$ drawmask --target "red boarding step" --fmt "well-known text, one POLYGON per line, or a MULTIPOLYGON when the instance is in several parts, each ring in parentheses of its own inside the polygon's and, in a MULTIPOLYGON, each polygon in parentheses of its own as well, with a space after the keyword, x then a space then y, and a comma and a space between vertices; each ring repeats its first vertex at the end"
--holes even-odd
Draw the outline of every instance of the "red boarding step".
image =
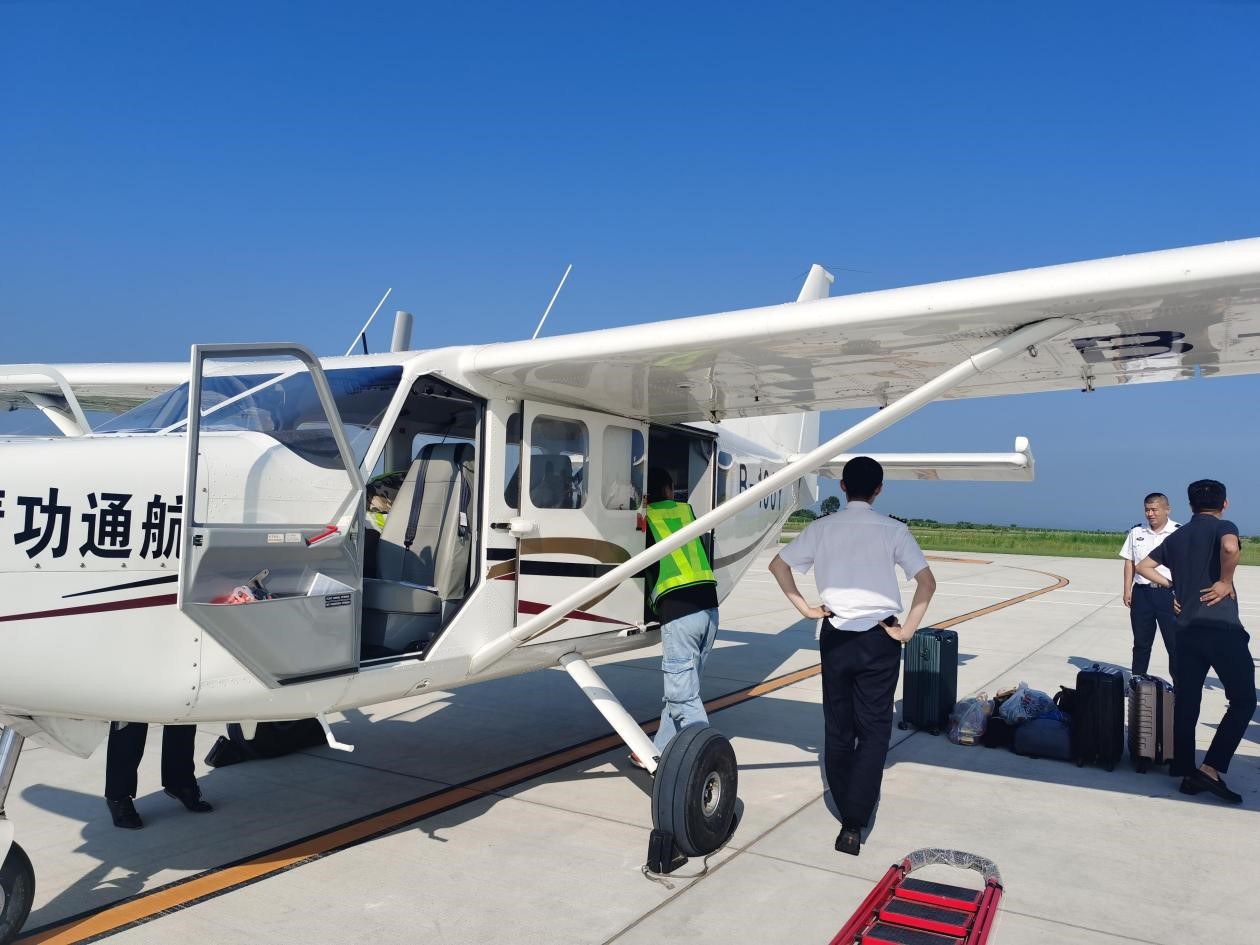
POLYGON ((987 859, 966 852, 940 849, 921 849, 909 854, 902 862, 891 867, 829 945, 984 945, 988 940, 1003 891, 997 866, 987 859), (976 871, 984 877, 984 887, 979 889, 911 878, 911 872, 932 863, 976 871))

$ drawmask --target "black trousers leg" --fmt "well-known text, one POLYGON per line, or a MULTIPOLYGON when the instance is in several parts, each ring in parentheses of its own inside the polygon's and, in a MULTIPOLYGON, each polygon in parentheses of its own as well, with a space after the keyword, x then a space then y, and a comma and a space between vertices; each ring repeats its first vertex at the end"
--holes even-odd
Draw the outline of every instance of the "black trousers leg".
POLYGON ((1131 670, 1133 674, 1146 674, 1149 668, 1149 661, 1157 625, 1156 612, 1149 585, 1133 584, 1132 591, 1130 617, 1133 639, 1131 670))
POLYGON ((171 790, 196 786, 194 771, 194 745, 196 730, 196 725, 166 725, 163 730, 163 743, 161 765, 161 778, 163 787, 171 790))
POLYGON ((137 771, 144 752, 148 729, 147 723, 129 723, 120 728, 112 722, 108 739, 105 796, 111 799, 134 798, 137 792, 137 771))
POLYGON ((1203 687, 1210 664, 1202 634, 1194 627, 1181 628, 1176 638, 1177 648, 1178 677, 1174 706, 1174 759, 1169 773, 1187 775, 1197 767, 1195 741, 1195 732, 1200 711, 1203 687))
MULTIPOLYGON (((1226 772, 1253 716, 1257 705, 1255 685, 1255 668, 1248 645, 1249 638, 1245 631, 1230 629, 1216 629, 1208 635, 1210 664, 1223 684, 1228 705, 1203 762, 1222 773, 1226 772)), ((1194 627, 1186 632, 1193 633, 1194 627)))
POLYGON ((901 644, 889 637, 882 627, 854 635, 858 639, 845 649, 846 673, 851 682, 853 721, 856 743, 852 756, 847 793, 838 802, 843 823, 851 827, 866 827, 879 796, 893 718, 895 692, 901 659, 901 644))
POLYGON ((1177 673, 1176 639, 1177 631, 1177 621, 1173 606, 1173 593, 1171 588, 1161 588, 1151 587, 1150 591, 1160 635, 1168 655, 1170 677, 1175 684, 1177 673))
POLYGON ((823 706, 825 727, 824 762, 827 784, 837 808, 843 813, 843 806, 849 787, 856 741, 854 722, 852 679, 846 669, 845 653, 856 644, 858 634, 823 627, 820 637, 820 650, 822 670, 823 706))

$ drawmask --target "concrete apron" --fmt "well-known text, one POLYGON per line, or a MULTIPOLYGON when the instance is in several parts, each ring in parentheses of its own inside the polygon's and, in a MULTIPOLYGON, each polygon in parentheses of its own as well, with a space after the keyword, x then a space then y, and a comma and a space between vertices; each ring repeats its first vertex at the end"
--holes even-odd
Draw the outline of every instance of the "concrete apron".
MULTIPOLYGON (((1260 799, 1260 727, 1252 726, 1228 779, 1247 798, 1241 809, 1181 796, 1164 773, 1136 774, 1126 761, 1113 772, 951 744, 945 738, 894 730, 881 805, 861 858, 833 852, 836 824, 822 786, 820 682, 816 675, 713 714, 712 722, 733 740, 746 814, 730 846, 704 864, 695 860, 663 885, 643 878, 650 784, 617 747, 519 784, 484 782, 451 795, 449 788, 607 733, 605 725, 559 669, 406 700, 351 714, 335 724, 337 737, 357 745, 353 756, 318 748, 287 758, 198 772, 215 814, 190 816, 158 789, 159 739, 153 738, 141 771, 143 831, 115 831, 100 800, 105 751, 85 762, 28 746, 7 806, 37 871, 38 896, 28 929, 45 928, 39 940, 72 942, 117 929, 115 942, 166 942, 182 938, 235 942, 648 942, 827 942, 890 863, 920 846, 957 846, 997 861, 1007 884, 996 944, 1245 941, 1260 924, 1260 903, 1247 894, 1260 799), (320 845, 265 857, 253 881, 206 899, 223 867, 363 816, 440 792, 455 806, 325 856, 320 845), (154 901, 143 894, 187 878, 154 901), (108 907, 131 899, 129 912, 108 907)), ((961 623, 960 691, 966 693, 1025 682, 1049 692, 1072 682, 1078 666, 1099 661, 1128 666, 1131 640, 1119 594, 1120 562, 1014 556, 948 555, 932 564, 942 584, 929 616, 940 622, 1055 583, 1045 572, 1069 578, 1067 587, 961 623)), ((703 681, 706 699, 817 664, 814 628, 787 606, 764 568, 768 554, 723 606, 721 635, 703 681)), ((644 650, 602 662, 601 673, 637 718, 647 718, 660 707, 659 655, 644 650)), ((1225 700, 1210 678, 1199 732, 1200 748, 1209 742, 1225 700)), ((1243 601, 1260 600, 1260 569, 1240 569, 1243 601)), ((209 727, 198 735, 199 759, 219 733, 209 727)), ((1162 645, 1157 641, 1151 670, 1167 673, 1162 645)))

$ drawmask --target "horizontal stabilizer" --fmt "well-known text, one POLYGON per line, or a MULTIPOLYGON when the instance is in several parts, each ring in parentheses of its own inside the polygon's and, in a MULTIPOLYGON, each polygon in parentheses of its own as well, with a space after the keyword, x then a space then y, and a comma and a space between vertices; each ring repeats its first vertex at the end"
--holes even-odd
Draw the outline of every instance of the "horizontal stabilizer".
POLYGON ((836 479, 840 478, 846 462, 858 455, 866 455, 881 462, 887 480, 958 481, 1032 481, 1034 477, 1034 461, 1028 438, 1016 437, 1014 452, 996 453, 889 453, 843 454, 820 468, 818 474, 836 479))

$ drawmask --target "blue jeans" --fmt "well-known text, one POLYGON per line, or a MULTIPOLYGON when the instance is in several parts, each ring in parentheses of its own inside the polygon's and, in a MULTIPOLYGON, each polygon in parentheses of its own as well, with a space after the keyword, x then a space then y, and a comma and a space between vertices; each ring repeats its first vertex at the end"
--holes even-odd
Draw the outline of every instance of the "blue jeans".
POLYGON ((660 726, 654 740, 658 752, 663 752, 666 746, 680 729, 688 725, 708 722, 700 695, 700 678, 704 663, 713 646, 718 628, 718 610, 714 608, 697 612, 662 625, 662 668, 664 680, 664 706, 660 726))

